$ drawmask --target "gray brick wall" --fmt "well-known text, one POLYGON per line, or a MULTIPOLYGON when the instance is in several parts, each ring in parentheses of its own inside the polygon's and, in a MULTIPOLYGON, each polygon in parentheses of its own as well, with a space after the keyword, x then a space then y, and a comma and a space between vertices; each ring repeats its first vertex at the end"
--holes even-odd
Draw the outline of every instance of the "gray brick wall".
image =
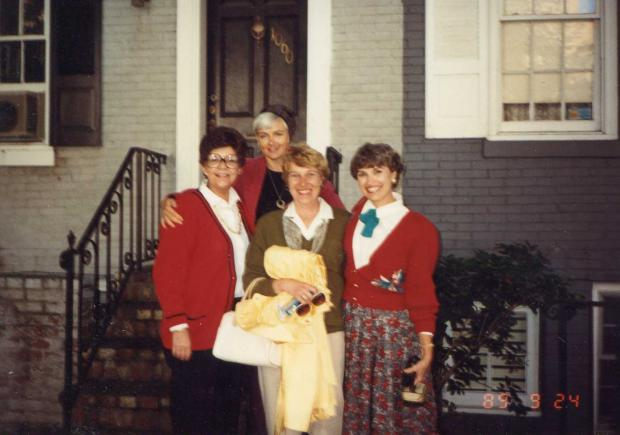
POLYGON ((426 140, 424 136, 424 0, 409 0, 404 2, 404 78, 405 82, 402 138, 408 171, 403 188, 407 202, 427 215, 441 231, 444 252, 465 255, 475 248, 488 248, 499 242, 529 241, 542 247, 556 268, 575 279, 591 281, 620 281, 620 232, 617 228, 620 218, 620 159, 588 158, 483 158, 481 140, 426 140))
MULTIPOLYGON (((3 204, 0 210, 0 271, 58 271, 58 253, 66 247, 65 236, 71 228, 78 236, 85 227, 128 149, 133 146, 141 146, 171 155, 175 148, 176 80, 176 0, 161 0, 150 2, 143 8, 131 8, 131 2, 123 0, 103 1, 102 104, 103 146, 99 148, 57 148, 55 167, 0 167, 0 200, 3 204)), ((174 162, 168 162, 163 191, 172 191, 174 187, 174 162)))
POLYGON ((349 174, 349 161, 357 147, 366 142, 387 142, 400 150, 402 146, 403 78, 403 5, 401 0, 387 0, 379 2, 370 0, 335 0, 333 4, 333 53, 332 76, 332 145, 342 152, 343 158, 340 174, 340 194, 348 208, 360 197, 356 185, 349 174))

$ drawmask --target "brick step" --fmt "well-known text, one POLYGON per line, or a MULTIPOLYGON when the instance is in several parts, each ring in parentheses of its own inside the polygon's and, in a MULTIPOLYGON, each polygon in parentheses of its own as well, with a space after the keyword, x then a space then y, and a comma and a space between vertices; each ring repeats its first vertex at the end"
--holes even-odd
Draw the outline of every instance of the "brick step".
POLYGON ((112 380, 153 381, 168 382, 170 378, 170 371, 163 357, 163 354, 159 354, 156 359, 150 360, 141 359, 131 360, 109 359, 104 361, 98 360, 93 361, 88 377, 91 379, 112 380))
POLYGON ((152 381, 169 382, 170 372, 164 358, 159 339, 147 338, 133 338, 106 338, 104 344, 99 349, 88 374, 89 379, 145 381, 152 381))
POLYGON ((123 299, 126 301, 156 301, 157 299, 151 276, 152 271, 150 267, 140 271, 135 271, 132 276, 123 294, 123 299))
POLYGON ((109 326, 107 336, 114 337, 144 337, 159 338, 159 322, 161 318, 161 311, 157 302, 151 301, 132 302, 123 301, 119 307, 115 316, 109 326))
POLYGON ((96 428, 96 433, 137 433, 171 433, 169 413, 168 386, 162 382, 87 381, 81 388, 81 392, 74 410, 73 422, 77 427, 88 428, 96 428))
POLYGON ((144 321, 151 320, 160 321, 162 313, 158 301, 127 301, 123 300, 119 306, 115 315, 115 319, 140 320, 144 321))

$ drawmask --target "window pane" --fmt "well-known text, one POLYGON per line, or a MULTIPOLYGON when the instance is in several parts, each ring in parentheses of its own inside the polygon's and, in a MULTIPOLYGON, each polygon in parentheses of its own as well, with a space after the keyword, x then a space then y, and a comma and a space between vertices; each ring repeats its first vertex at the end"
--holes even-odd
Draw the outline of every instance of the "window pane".
POLYGON ((25 82, 45 82, 45 41, 26 41, 25 43, 25 82))
POLYGON ((561 101, 561 75, 558 73, 543 73, 539 74, 534 74, 532 78, 533 82, 532 99, 535 102, 555 103, 561 101))
POLYGON ((543 121, 552 120, 561 120, 561 107, 560 103, 551 104, 545 103, 536 103, 535 106, 535 120, 543 121))
POLYGON ((585 72, 583 73, 567 73, 564 78, 564 85, 565 101, 570 102, 593 102, 593 78, 592 73, 585 72))
POLYGON ((504 15, 528 15, 532 13, 532 0, 505 0, 504 5, 504 15))
POLYGON ((596 0, 567 0, 567 13, 570 14, 592 13, 596 12, 596 0))
POLYGON ((517 75, 504 75, 503 79, 503 102, 508 103, 528 103, 530 94, 529 87, 530 80, 529 75, 523 74, 517 75))
POLYGON ((16 35, 18 32, 18 28, 19 0, 0 0, 0 35, 16 35))
POLYGON ((530 23, 506 23, 502 25, 503 33, 503 38, 502 42, 503 48, 503 72, 516 71, 528 71, 530 66, 530 23))
POLYGON ((557 70, 561 68, 561 58, 562 48, 561 33, 562 27, 560 22, 542 22, 540 23, 533 23, 533 64, 534 70, 557 70))
POLYGON ((526 121, 530 119, 529 112, 529 104, 504 104, 504 110, 503 117, 504 121, 526 121))
POLYGON ((543 15, 548 14, 564 14, 564 0, 536 0, 534 3, 534 13, 543 15))
POLYGON ((44 34, 44 4, 43 0, 24 0, 24 20, 23 24, 24 34, 44 34))
POLYGON ((564 32, 565 48, 564 48, 565 68, 593 69, 594 49, 594 36, 595 26, 592 21, 579 21, 577 22, 569 22, 565 23, 564 32))
POLYGON ((17 41, 10 42, 4 42, 0 43, 0 83, 20 83, 20 66, 21 56, 20 58, 21 50, 21 43, 17 41))
POLYGON ((565 120, 593 120, 592 103, 566 103, 566 111, 565 120))

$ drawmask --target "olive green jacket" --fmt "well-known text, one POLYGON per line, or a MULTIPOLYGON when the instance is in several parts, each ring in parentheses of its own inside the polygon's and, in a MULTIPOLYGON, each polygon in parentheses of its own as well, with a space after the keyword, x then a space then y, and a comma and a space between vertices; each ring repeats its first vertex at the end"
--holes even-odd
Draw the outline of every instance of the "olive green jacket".
MULTIPOLYGON (((346 210, 333 208, 334 218, 329 222, 324 243, 318 253, 322 255, 327 271, 327 281, 331 294, 331 300, 334 306, 325 316, 326 329, 328 333, 343 330, 342 301, 342 295, 344 288, 344 279, 343 275, 344 261, 343 237, 349 214, 346 210)), ((272 245, 287 246, 282 223, 283 211, 278 210, 268 213, 259 219, 254 235, 251 240, 246 256, 246 265, 243 280, 245 289, 256 277, 266 277, 267 279, 258 282, 254 288, 255 292, 270 296, 275 295, 272 285, 273 280, 269 278, 264 268, 264 251, 272 245)), ((304 239, 301 247, 310 251, 312 242, 304 239)))

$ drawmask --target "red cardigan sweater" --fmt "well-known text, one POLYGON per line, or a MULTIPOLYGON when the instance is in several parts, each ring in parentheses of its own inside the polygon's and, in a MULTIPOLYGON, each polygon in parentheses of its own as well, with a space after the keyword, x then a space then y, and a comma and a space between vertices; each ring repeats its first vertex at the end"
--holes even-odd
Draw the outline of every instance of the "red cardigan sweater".
MULTIPOLYGON (((234 186, 248 211, 248 218, 253 227, 256 220, 256 212, 261 191, 266 173, 267 167, 265 158, 261 156, 256 158, 248 159, 243 168, 243 173, 238 178, 234 186)), ((329 205, 336 208, 345 209, 344 205, 338 196, 332 184, 327 180, 323 186, 320 195, 329 205)))
POLYGON ((354 265, 352 246, 353 233, 365 200, 365 198, 354 207, 352 216, 346 228, 344 239, 345 252, 347 257, 345 273, 345 290, 343 296, 345 300, 366 307, 388 310, 408 310, 417 332, 427 331, 434 332, 438 303, 435 293, 435 286, 432 278, 439 252, 439 235, 433 224, 421 214, 411 211, 407 213, 372 255, 369 264, 358 269, 354 265), (396 291, 383 288, 379 282, 381 276, 391 279, 396 271, 402 271, 404 275, 396 291))
MULTIPOLYGON (((153 269, 153 275, 156 291, 163 313, 163 317, 160 327, 160 334, 164 347, 171 349, 171 336, 170 327, 182 323, 188 323, 192 350, 204 350, 212 348, 218 327, 223 314, 232 308, 236 279, 232 243, 206 200, 197 189, 190 189, 176 195, 178 210, 184 217, 184 224, 173 227, 159 228, 159 245, 153 269)), ((244 210, 239 202, 240 211, 245 224, 248 220, 244 210)))

